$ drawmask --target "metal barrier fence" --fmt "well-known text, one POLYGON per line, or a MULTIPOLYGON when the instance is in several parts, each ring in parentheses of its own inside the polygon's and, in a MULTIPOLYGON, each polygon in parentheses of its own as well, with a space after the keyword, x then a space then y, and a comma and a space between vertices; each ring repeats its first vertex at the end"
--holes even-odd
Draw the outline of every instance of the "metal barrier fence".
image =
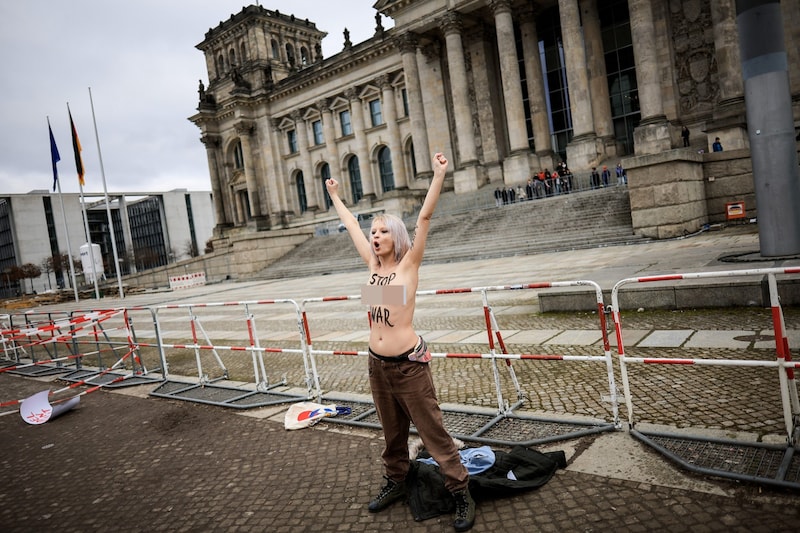
MULTIPOLYGON (((796 454, 800 428, 800 403, 793 371, 800 363, 793 363, 775 276, 800 273, 800 267, 673 274, 625 279, 613 285, 610 310, 616 337, 618 363, 630 433, 688 469, 701 473, 785 487, 800 488, 800 455, 796 454), (634 284, 727 277, 764 276, 768 283, 776 360, 639 357, 627 355, 619 301, 621 289, 634 284), (635 365, 710 366, 777 369, 781 417, 786 430, 786 446, 642 430, 635 427, 634 393, 628 367, 635 365)), ((62 378, 76 382, 72 385, 117 386, 121 383, 138 384, 139 377, 160 383, 150 395, 244 409, 314 398, 352 405, 351 414, 327 419, 323 422, 376 428, 380 426, 371 402, 336 398, 334 391, 323 391, 324 375, 318 371, 317 358, 335 356, 368 356, 366 351, 314 349, 308 307, 360 299, 360 295, 303 299, 300 306, 292 299, 173 305, 88 311, 31 313, 7 316, 0 337, 6 361, 0 361, 0 371, 28 374, 46 368, 58 373, 71 372, 62 378), (283 340, 291 346, 262 347, 259 329, 263 317, 255 312, 278 308, 289 309, 274 320, 291 320, 297 330, 283 340), (285 373, 279 381, 269 379, 267 368, 290 371, 306 384, 304 393, 275 389, 289 385, 285 373), (223 345, 207 334, 204 324, 221 324, 231 340, 248 339, 248 343, 223 345), (252 384, 231 385, 230 364, 235 363, 240 376, 249 364, 252 368, 252 384), (180 368, 183 379, 174 379, 169 366, 180 368), (265 356, 280 355, 282 360, 266 365, 265 356), (80 366, 91 359, 97 361, 93 370, 80 366), (158 362, 148 368, 143 361, 145 356, 158 362), (151 322, 153 330, 145 331, 144 321, 151 322), (120 369, 130 366, 131 372, 119 374, 120 369), (196 379, 184 378, 196 370, 196 379), (134 329, 134 315, 141 326, 134 329)), ((480 294, 488 349, 482 353, 434 352, 435 359, 487 360, 491 366, 496 407, 493 412, 472 408, 444 409, 446 427, 454 436, 475 442, 529 445, 621 428, 615 376, 602 290, 594 281, 573 281, 418 291, 416 296, 438 298, 458 294, 480 294), (500 292, 590 285, 595 291, 603 355, 562 355, 509 352, 488 295, 500 292), (527 399, 513 366, 513 361, 575 361, 605 363, 612 421, 587 422, 530 416, 517 412, 527 399), (513 393, 503 390, 499 361, 504 362, 513 393)))
POLYGON ((783 313, 778 294, 776 274, 800 274, 800 267, 686 273, 623 279, 615 284, 612 290, 612 313, 617 339, 618 357, 629 426, 632 434, 690 470, 736 479, 795 488, 800 487, 800 457, 796 457, 795 449, 800 433, 800 406, 793 368, 800 368, 800 363, 792 362, 783 313), (748 359, 661 358, 633 357, 626 355, 619 301, 619 293, 623 287, 634 284, 729 277, 767 276, 777 360, 771 361, 748 359), (628 371, 629 364, 695 366, 764 367, 777 369, 783 419, 786 432, 786 446, 778 446, 725 439, 711 439, 707 437, 639 430, 634 429, 635 423, 632 389, 628 371))
MULTIPOLYGON (((620 428, 617 396, 612 359, 607 331, 602 291, 594 281, 579 280, 577 281, 545 282, 511 285, 417 291, 417 297, 475 293, 481 295, 489 351, 484 353, 451 353, 431 352, 434 359, 485 359, 490 361, 497 403, 496 413, 443 409, 445 425, 455 437, 485 443, 529 445, 580 436, 587 434, 620 428), (496 314, 489 303, 488 296, 490 292, 511 291, 576 286, 590 286, 595 290, 603 352, 603 356, 509 353, 498 325, 496 314), (526 401, 512 364, 512 360, 543 361, 577 361, 605 363, 613 422, 576 422, 574 418, 548 418, 520 415, 513 412, 526 401), (498 360, 503 360, 515 390, 516 401, 512 405, 504 398, 498 365, 498 360)), ((325 419, 325 423, 344 424, 374 428, 381 427, 372 403, 355 401, 331 394, 323 394, 316 369, 316 356, 369 356, 367 351, 333 350, 314 350, 307 308, 308 304, 338 302, 361 299, 360 295, 309 298, 302 301, 302 314, 310 360, 316 377, 314 385, 318 402, 334 400, 339 404, 349 406, 352 414, 325 419)))
POLYGON ((234 302, 166 305, 153 307, 156 343, 138 343, 143 347, 151 347, 159 349, 164 378, 164 382, 150 394, 155 396, 244 409, 307 399, 311 397, 311 384, 317 381, 309 361, 300 309, 297 303, 290 299, 277 299, 234 302), (294 313, 298 344, 297 348, 262 347, 254 309, 279 304, 290 305, 294 313), (303 377, 308 392, 299 394, 274 390, 288 384, 285 374, 279 381, 270 383, 264 359, 266 353, 284 354, 301 357, 303 362, 303 377), (233 386, 220 383, 231 378, 228 366, 223 359, 222 353, 232 354, 231 363, 242 366, 234 355, 249 353, 252 365, 254 387, 233 386), (166 349, 188 352, 193 356, 197 377, 195 381, 173 379, 170 373, 170 359, 167 355, 166 349), (221 345, 213 343, 206 331, 204 321, 223 321, 233 339, 248 338, 248 345, 221 345), (165 341, 165 333, 162 329, 165 322, 188 324, 188 336, 184 333, 181 342, 171 343, 165 341), (199 311, 227 310, 236 309, 240 313, 238 319, 229 314, 202 316, 199 311), (237 324, 245 326, 238 332, 233 329, 237 324), (187 313, 182 319, 175 312, 187 313))

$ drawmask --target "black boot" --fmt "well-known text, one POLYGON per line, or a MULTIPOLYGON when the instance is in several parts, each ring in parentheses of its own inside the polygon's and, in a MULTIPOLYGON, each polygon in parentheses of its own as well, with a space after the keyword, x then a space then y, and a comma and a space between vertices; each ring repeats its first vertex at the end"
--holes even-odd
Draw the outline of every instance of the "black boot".
POLYGON ((467 488, 453 493, 456 506, 454 527, 457 532, 463 532, 467 531, 473 527, 475 519, 476 505, 467 488))
POLYGON ((384 476, 388 483, 382 488, 380 492, 368 505, 368 510, 373 513, 381 511, 397 501, 406 497, 407 493, 405 480, 398 482, 396 482, 384 476))

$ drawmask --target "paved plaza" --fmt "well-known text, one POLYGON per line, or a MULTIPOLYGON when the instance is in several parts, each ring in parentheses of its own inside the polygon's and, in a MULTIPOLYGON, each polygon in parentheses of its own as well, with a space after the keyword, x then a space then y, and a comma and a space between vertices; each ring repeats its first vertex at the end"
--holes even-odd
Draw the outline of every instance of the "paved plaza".
MULTIPOLYGON (((448 516, 417 523, 403 504, 373 516, 365 505, 380 483, 380 431, 323 423, 309 429, 288 432, 282 428, 286 405, 240 410, 151 397, 152 384, 84 395, 79 407, 41 426, 29 426, 8 411, 0 419, 0 442, 6 452, 2 465, 6 506, 0 513, 0 529, 11 531, 83 531, 117 529, 124 531, 453 531, 448 516)), ((621 430, 550 443, 536 448, 566 451, 568 465, 537 491, 480 502, 474 531, 792 531, 800 524, 798 492, 687 473, 629 435, 626 422, 631 413, 620 404, 621 430)), ((327 296, 359 295, 364 271, 309 278, 228 282, 175 291, 158 291, 37 308, 34 313, 66 313, 79 310, 126 307, 140 343, 155 338, 154 315, 166 346, 192 342, 193 327, 200 344, 247 347, 252 326, 261 346, 291 350, 299 344, 297 310, 304 300, 314 350, 336 352, 366 350, 367 315, 357 300, 316 301, 327 296)), ((721 263, 720 256, 758 251, 758 235, 747 228, 734 228, 671 241, 476 261, 422 265, 420 290, 506 286, 549 281, 592 280, 608 291, 619 279, 649 275, 799 265, 800 260, 721 263)), ((785 439, 776 368, 661 365, 629 365, 634 420, 638 427, 653 427, 717 437, 780 443, 785 439)), ((769 308, 749 307, 732 309, 652 310, 647 308, 622 310, 622 340, 628 357, 775 361, 775 345, 769 308)), ((509 354, 603 357, 601 320, 596 312, 539 313, 537 290, 491 290, 485 294, 509 354)), ((525 399, 519 413, 563 419, 612 420, 607 367, 595 361, 514 360, 511 367, 525 399)), ((415 325, 437 354, 489 352, 481 292, 419 296, 415 325)), ((432 364, 442 404, 489 410, 499 407, 490 360, 439 357, 432 364)), ((316 358, 323 391, 369 396, 363 356, 325 354, 316 358)), ((65 386, 54 377, 32 378, 0 373, 1 401, 24 398, 36 392, 65 386)), ((303 390, 305 369, 297 356, 267 353, 264 365, 270 381, 286 379, 288 389, 303 390)), ((219 355, 233 385, 253 383, 254 362, 248 353, 219 349, 219 355)), ((166 349, 170 375, 197 379, 197 358, 192 350, 166 349)), ((794 350, 800 344, 800 308, 784 308, 788 343, 794 350)), ((515 400, 515 385, 506 365, 500 365, 499 385, 506 400, 515 400)), ((201 357, 202 371, 214 379, 222 371, 214 358, 205 350, 201 357)), ((152 350, 143 352, 146 365, 159 364, 152 350)), ((612 324, 607 324, 613 353, 617 343, 612 324)), ((614 362, 614 375, 621 390, 618 362, 614 362)), ((124 337, 124 332, 108 331, 110 338, 124 337)))

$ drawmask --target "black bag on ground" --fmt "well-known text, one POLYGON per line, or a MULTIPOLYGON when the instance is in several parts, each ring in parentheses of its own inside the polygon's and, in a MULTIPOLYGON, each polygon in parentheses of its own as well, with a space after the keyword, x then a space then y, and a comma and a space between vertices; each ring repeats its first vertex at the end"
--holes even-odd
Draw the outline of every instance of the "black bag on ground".
MULTIPOLYGON (((549 481, 558 468, 566 468, 566 459, 564 451, 542 452, 516 445, 510 452, 495 451, 495 464, 486 471, 470 476, 469 487, 471 494, 475 500, 505 497, 540 487, 549 481)), ((455 510, 455 503, 451 495, 444 485, 444 478, 437 466, 413 460, 407 478, 407 484, 409 492, 409 504, 413 517, 417 522, 445 514, 452 514, 455 510)), ((426 452, 421 452, 420 457, 429 457, 426 452)))

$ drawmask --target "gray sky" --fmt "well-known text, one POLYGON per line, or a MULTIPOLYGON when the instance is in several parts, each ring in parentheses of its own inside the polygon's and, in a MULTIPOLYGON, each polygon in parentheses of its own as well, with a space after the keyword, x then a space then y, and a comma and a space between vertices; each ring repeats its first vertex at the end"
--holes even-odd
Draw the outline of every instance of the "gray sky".
MULTIPOLYGON (((259 3, 262 7, 310 20, 329 35, 323 41, 323 54, 327 58, 343 50, 343 28, 349 28, 351 42, 360 43, 375 34, 374 0, 134 0, 126 2, 103 0, 3 0, 0 4, 0 63, 4 71, 0 83, 0 194, 19 193, 52 188, 53 181, 47 122, 49 118, 61 158, 58 169, 62 192, 79 192, 67 111, 68 102, 81 144, 85 171, 85 192, 103 192, 103 185, 97 137, 108 191, 165 191, 177 188, 210 190, 207 162, 199 131, 187 118, 196 112, 198 79, 209 85, 203 54, 194 46, 203 40, 205 33, 247 5, 259 3), (90 87, 97 126, 96 137, 89 92, 90 87)), ((386 30, 393 26, 391 19, 381 19, 386 30)))

